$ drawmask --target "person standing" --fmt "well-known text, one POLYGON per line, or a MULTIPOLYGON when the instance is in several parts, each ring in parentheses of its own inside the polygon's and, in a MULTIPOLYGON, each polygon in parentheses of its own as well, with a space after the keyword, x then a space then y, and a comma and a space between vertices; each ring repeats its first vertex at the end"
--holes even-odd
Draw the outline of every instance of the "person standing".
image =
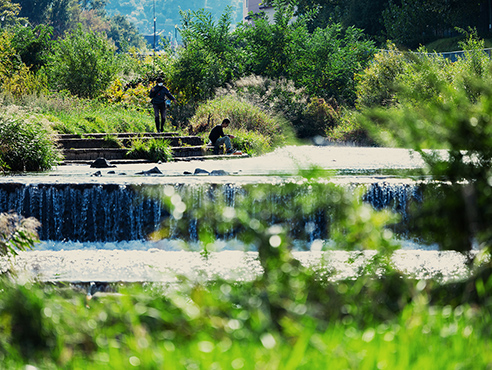
POLYGON ((150 90, 149 96, 153 105, 155 122, 157 132, 163 132, 166 118, 166 100, 168 99, 176 102, 176 99, 174 97, 164 85, 162 77, 158 77, 156 81, 156 85, 150 90))
POLYGON ((232 145, 230 139, 235 137, 232 135, 226 135, 223 130, 223 129, 228 127, 230 123, 230 120, 226 118, 220 125, 216 125, 211 131, 209 135, 209 139, 214 147, 214 153, 217 154, 220 152, 220 147, 225 144, 226 151, 228 155, 233 153, 232 145))

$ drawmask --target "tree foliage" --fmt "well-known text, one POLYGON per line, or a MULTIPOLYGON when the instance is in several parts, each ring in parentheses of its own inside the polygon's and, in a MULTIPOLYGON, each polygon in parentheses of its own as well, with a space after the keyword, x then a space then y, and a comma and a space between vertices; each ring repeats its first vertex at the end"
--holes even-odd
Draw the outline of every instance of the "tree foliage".
POLYGON ((55 45, 54 52, 50 60, 48 71, 51 84, 59 89, 65 89, 69 91, 73 94, 82 97, 93 98, 106 89, 113 80, 116 74, 116 62, 113 45, 103 35, 90 31, 85 33, 80 26, 73 32, 68 34, 55 45))
POLYGON ((114 41, 117 49, 120 52, 128 52, 130 48, 136 48, 143 51, 146 47, 145 41, 142 36, 134 25, 128 21, 127 17, 120 15, 116 15, 111 17, 109 21, 109 30, 106 32, 108 37, 114 41))
POLYGON ((53 31, 52 27, 44 25, 38 25, 33 29, 30 27, 17 27, 14 32, 12 41, 12 45, 19 56, 22 62, 28 66, 34 71, 38 70, 47 63, 48 58, 51 52, 53 44, 51 38, 53 31))
POLYGON ((0 28, 7 28, 22 25, 26 25, 27 19, 20 14, 21 8, 18 3, 14 3, 10 0, 0 0, 0 28))
POLYGON ((203 10, 182 12, 182 23, 181 34, 183 42, 183 48, 178 51, 177 59, 170 77, 172 87, 180 91, 187 100, 202 100, 212 97, 216 88, 224 85, 240 75, 239 52, 234 46, 234 38, 230 31, 231 25, 231 16, 230 9, 222 15, 217 23, 211 13, 203 10))
POLYGON ((476 245, 490 250, 492 243, 492 231, 488 221, 492 215, 492 172, 492 126, 490 118, 492 114, 492 90, 488 81, 492 74, 492 61, 482 50, 476 48, 480 44, 472 34, 463 46, 466 50, 464 57, 454 63, 448 63, 433 55, 422 54, 401 60, 401 75, 396 76, 394 83, 396 103, 387 108, 378 107, 362 111, 361 121, 383 144, 414 149, 422 156, 428 167, 424 176, 430 174, 438 181, 437 192, 430 192, 431 186, 427 186, 422 206, 413 210, 416 222, 414 232, 429 243, 438 243, 442 249, 450 249, 468 252, 476 245))

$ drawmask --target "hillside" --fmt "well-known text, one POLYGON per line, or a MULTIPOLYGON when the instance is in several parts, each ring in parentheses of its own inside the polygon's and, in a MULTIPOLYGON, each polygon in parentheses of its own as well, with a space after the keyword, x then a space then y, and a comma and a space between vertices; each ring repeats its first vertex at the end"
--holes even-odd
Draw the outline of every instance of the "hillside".
MULTIPOLYGON (((196 10, 203 8, 209 10, 216 19, 222 14, 228 5, 232 7, 233 11, 232 16, 234 25, 242 20, 242 0, 155 0, 156 27, 157 33, 163 36, 174 35, 175 25, 180 25, 181 18, 179 12, 180 10, 196 10)), ((154 0, 124 0, 120 1, 112 0, 106 6, 106 10, 109 16, 117 14, 125 15, 139 30, 143 34, 152 34, 154 31, 154 25, 153 21, 154 13, 154 0)))

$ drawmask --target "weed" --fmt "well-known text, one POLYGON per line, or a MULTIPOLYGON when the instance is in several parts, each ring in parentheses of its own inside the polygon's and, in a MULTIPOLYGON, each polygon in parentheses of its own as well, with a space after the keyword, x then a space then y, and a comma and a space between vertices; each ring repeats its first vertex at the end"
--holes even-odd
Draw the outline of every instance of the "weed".
POLYGON ((162 162, 166 162, 170 161, 173 157, 172 149, 168 140, 151 138, 149 139, 137 138, 132 140, 131 147, 127 154, 128 158, 145 158, 156 162, 160 161, 162 162))

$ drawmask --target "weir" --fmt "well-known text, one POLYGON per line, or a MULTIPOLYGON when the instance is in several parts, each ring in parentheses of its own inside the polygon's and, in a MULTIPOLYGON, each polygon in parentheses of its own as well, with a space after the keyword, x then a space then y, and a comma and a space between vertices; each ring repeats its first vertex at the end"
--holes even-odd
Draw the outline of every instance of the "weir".
MULTIPOLYGON (((40 221, 41 225, 39 236, 42 241, 112 242, 117 241, 145 240, 149 234, 160 229, 162 220, 173 217, 161 202, 165 188, 162 184, 158 185, 85 184, 68 184, 50 183, 42 184, 0 183, 0 212, 13 211, 25 217, 34 217, 40 221)), ((401 214, 404 221, 407 217, 407 208, 411 202, 421 202, 420 185, 408 183, 389 183, 384 181, 364 184, 351 184, 352 189, 363 187, 364 194, 361 200, 371 204, 375 209, 390 208, 401 214)), ((192 197, 191 203, 199 205, 202 197, 212 197, 218 192, 225 196, 229 206, 234 206, 237 195, 245 190, 241 185, 231 183, 206 185, 178 184, 171 185, 176 193, 183 197, 192 197)), ((296 210, 296 224, 293 229, 303 228, 304 236, 311 240, 322 238, 326 231, 326 215, 330 210, 323 210, 314 215, 303 215, 301 210, 296 210)), ((197 240, 196 223, 200 220, 188 220, 187 237, 191 240, 197 240)), ((268 207, 277 207, 278 199, 267 197, 268 207)), ((170 230, 170 238, 183 237, 177 230, 170 230)), ((234 231, 222 235, 226 238, 234 237, 234 231)))

